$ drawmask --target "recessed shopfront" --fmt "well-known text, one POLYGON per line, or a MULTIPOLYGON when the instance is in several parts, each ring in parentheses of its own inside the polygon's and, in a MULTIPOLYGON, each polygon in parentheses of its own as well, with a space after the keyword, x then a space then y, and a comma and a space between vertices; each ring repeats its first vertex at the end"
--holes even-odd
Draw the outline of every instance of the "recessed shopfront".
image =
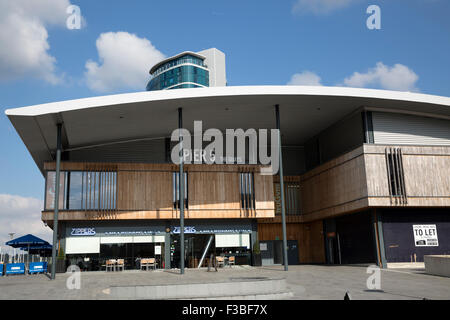
MULTIPOLYGON (((178 268, 180 264, 180 228, 172 221, 150 221, 145 224, 141 222, 128 222, 118 223, 97 221, 90 223, 67 223, 64 229, 65 235, 62 242, 66 258, 66 263, 78 265, 82 270, 89 271, 103 270, 107 259, 125 259, 125 269, 139 269, 139 260, 147 258, 155 258, 159 268, 178 268)), ((252 233, 256 231, 256 224, 251 220, 219 220, 213 221, 199 220, 191 221, 187 220, 185 224, 185 266, 196 269, 202 261, 202 266, 207 266, 211 255, 235 256, 236 264, 251 264, 251 245, 252 233)))
MULTIPOLYGON (((216 256, 235 257, 236 264, 245 265, 251 265, 252 233, 254 239, 256 235, 256 223, 251 220, 232 220, 186 220, 184 229, 185 233, 185 254, 184 258, 186 266, 190 268, 196 268, 200 265, 204 267, 208 266, 211 255, 216 256)), ((171 238, 170 251, 171 257, 170 261, 172 269, 180 267, 180 230, 178 225, 171 225, 171 238)))
POLYGON ((139 268, 139 262, 141 258, 155 258, 159 267, 164 267, 165 242, 165 225, 161 223, 155 223, 152 225, 140 225, 128 222, 121 225, 115 224, 108 222, 94 222, 88 225, 86 223, 80 224, 67 224, 65 229, 64 250, 66 257, 66 264, 78 265, 82 271, 92 271, 103 270, 107 259, 124 259, 125 263, 125 269, 135 269, 139 268))

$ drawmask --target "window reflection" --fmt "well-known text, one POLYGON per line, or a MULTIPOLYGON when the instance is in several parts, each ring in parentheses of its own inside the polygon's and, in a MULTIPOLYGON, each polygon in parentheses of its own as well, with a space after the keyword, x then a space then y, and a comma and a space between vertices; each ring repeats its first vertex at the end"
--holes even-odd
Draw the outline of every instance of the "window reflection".
MULTIPOLYGON (((86 172, 76 171, 72 172, 61 172, 60 187, 60 204, 58 208, 68 210, 109 210, 116 209, 116 196, 117 172, 104 172, 90 171, 86 172)), ((54 208, 55 186, 55 179, 56 175, 54 171, 47 172, 46 191, 46 201, 45 210, 51 210, 54 208)))

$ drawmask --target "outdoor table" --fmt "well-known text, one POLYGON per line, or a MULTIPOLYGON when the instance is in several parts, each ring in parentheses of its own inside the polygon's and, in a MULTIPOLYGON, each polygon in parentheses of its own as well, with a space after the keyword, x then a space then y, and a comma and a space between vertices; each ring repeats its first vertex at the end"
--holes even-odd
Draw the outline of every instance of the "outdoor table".
POLYGON ((34 262, 29 264, 29 272, 30 274, 45 273, 47 272, 47 262, 34 262))
POLYGON ((25 264, 23 263, 14 263, 12 264, 7 264, 6 266, 6 270, 5 275, 16 274, 25 274, 25 264))

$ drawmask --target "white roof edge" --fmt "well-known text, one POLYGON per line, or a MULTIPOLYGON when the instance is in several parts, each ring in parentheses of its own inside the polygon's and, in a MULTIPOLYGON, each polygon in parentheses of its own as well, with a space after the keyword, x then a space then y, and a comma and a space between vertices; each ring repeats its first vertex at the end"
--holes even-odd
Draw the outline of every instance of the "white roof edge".
POLYGON ((450 106, 450 97, 431 95, 419 93, 357 88, 341 87, 309 86, 285 86, 239 86, 196 88, 169 90, 147 91, 94 97, 56 102, 24 107, 8 109, 4 112, 8 116, 37 116, 41 115, 113 105, 118 105, 132 103, 147 102, 180 99, 234 96, 265 95, 298 95, 337 96, 341 97, 368 98, 393 100, 450 106))

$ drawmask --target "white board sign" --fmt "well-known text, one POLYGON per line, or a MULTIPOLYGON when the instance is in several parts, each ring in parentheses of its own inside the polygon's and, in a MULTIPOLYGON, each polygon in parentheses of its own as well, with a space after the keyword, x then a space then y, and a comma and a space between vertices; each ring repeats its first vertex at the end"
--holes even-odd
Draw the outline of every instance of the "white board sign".
POLYGON ((439 246, 438 242, 438 238, 436 225, 413 225, 413 229, 415 245, 416 247, 435 246, 439 246))
POLYGON ((161 246, 155 246, 155 255, 161 255, 161 246))
POLYGON ((267 243, 260 243, 260 251, 267 251, 267 243))

